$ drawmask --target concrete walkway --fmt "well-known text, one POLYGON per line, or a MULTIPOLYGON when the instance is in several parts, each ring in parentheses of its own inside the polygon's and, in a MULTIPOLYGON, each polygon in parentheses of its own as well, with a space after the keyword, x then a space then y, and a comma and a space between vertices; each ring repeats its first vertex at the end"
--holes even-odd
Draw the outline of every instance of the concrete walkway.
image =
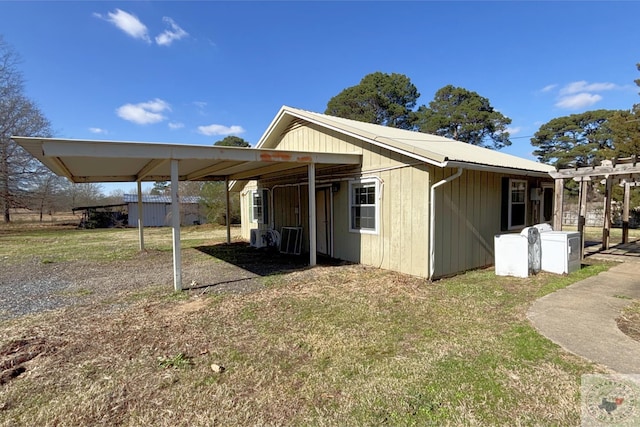
POLYGON ((625 261, 607 271, 581 281, 563 289, 547 295, 536 301, 528 311, 527 316, 537 330, 552 341, 570 352, 605 366, 614 371, 625 374, 640 374, 640 342, 633 340, 619 330, 615 321, 624 307, 632 303, 631 298, 636 299, 640 298, 640 263, 625 261))

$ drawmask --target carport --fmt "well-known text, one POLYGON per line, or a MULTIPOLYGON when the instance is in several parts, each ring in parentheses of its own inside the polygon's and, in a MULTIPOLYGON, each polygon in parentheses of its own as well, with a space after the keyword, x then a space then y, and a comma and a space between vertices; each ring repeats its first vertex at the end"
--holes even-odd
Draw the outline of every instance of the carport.
MULTIPOLYGON (((179 199, 178 188, 179 181, 225 181, 227 217, 229 217, 229 187, 231 181, 244 181, 297 174, 306 170, 309 186, 309 213, 316 213, 315 184, 316 170, 341 166, 361 164, 361 155, 349 153, 331 153, 248 148, 137 142, 60 139, 13 136, 13 140, 57 175, 66 177, 74 183, 121 182, 136 182, 138 186, 138 208, 142 213, 141 186, 142 181, 171 181, 171 218, 173 242, 173 258, 174 290, 182 290, 179 199)), ((316 265, 316 215, 309 214, 310 266, 316 265)), ((138 222, 140 250, 144 250, 144 225, 141 214, 138 222)), ((227 243, 231 242, 230 225, 227 220, 227 243)))

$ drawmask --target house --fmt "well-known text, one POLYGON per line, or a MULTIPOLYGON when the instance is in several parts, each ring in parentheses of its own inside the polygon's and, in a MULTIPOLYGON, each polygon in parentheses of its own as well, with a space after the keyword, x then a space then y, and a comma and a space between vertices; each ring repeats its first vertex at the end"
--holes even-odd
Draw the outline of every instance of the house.
MULTIPOLYGON (((503 153, 427 134, 395 129, 328 116, 284 106, 277 114, 255 148, 228 147, 117 141, 101 141, 12 136, 13 140, 57 175, 66 177, 72 182, 136 182, 140 194, 142 182, 171 181, 171 215, 174 289, 182 290, 182 282, 178 183, 182 181, 225 181, 227 190, 241 191, 243 237, 249 241, 253 235, 273 236, 277 230, 286 252, 308 252, 310 265, 315 265, 318 254, 434 279, 494 263, 494 234, 518 230, 527 225, 561 218, 556 188, 562 188, 562 178, 551 179, 552 167, 503 153)), ((139 227, 140 250, 144 249, 143 227, 139 227)), ((231 242, 231 230, 227 225, 227 242, 231 242)))
MULTIPOLYGON (((171 225, 171 197, 163 195, 142 195, 142 201, 143 222, 144 226, 167 226, 171 225)), ((206 216, 201 212, 200 203, 200 198, 191 196, 180 197, 180 225, 188 225, 201 224, 206 222, 206 216)), ((126 203, 128 214, 128 226, 134 227, 138 226, 139 211, 138 206, 138 194, 123 194, 123 203, 126 203)))
POLYGON ((360 164, 319 164, 311 175, 303 170, 274 171, 264 170, 256 180, 234 183, 233 189, 241 193, 242 237, 248 241, 275 229, 283 239, 290 239, 293 231, 300 236, 301 251, 308 253, 314 245, 318 254, 428 278, 441 277, 494 264, 494 235, 518 230, 535 223, 551 221, 554 213, 554 183, 549 174, 553 167, 504 153, 433 135, 354 121, 283 106, 257 144, 256 149, 290 150, 329 153, 358 154, 361 158, 360 164), (315 224, 315 235, 309 232, 309 224, 315 224), (310 199, 309 187, 316 197, 310 199))

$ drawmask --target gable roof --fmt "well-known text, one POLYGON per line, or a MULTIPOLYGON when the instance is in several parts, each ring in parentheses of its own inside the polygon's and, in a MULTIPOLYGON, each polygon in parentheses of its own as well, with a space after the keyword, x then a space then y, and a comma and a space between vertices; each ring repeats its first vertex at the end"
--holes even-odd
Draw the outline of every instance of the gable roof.
POLYGON ((439 136, 425 133, 394 128, 311 112, 286 106, 283 106, 257 144, 256 148, 275 148, 281 135, 292 125, 297 122, 304 121, 359 139, 368 143, 388 149, 439 167, 462 167, 468 169, 485 169, 531 175, 536 175, 548 177, 548 173, 555 170, 552 166, 547 165, 512 155, 439 136))

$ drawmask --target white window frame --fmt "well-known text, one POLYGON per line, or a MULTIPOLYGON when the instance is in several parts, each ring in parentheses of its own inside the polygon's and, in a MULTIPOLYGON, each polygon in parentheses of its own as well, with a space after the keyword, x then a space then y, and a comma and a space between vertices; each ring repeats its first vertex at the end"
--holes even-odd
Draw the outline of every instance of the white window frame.
POLYGON ((369 234, 379 234, 380 210, 380 187, 378 179, 361 179, 363 180, 351 181, 349 183, 349 191, 348 195, 349 199, 349 231, 354 233, 369 234), (354 208, 363 207, 374 207, 374 228, 358 228, 354 227, 354 208), (363 188, 367 187, 374 187, 374 204, 362 204, 356 203, 355 196, 355 192, 357 188, 363 188))
POLYGON ((526 180, 518 179, 509 179, 508 202, 508 230, 520 229, 525 227, 527 222, 528 198, 528 183, 526 180), (513 217, 513 204, 523 205, 524 209, 523 224, 514 224, 513 217), (522 190, 522 201, 514 202, 514 184, 524 184, 524 190, 522 190))
POLYGON ((249 203, 250 217, 251 222, 256 223, 262 223, 262 219, 264 218, 264 211, 260 216, 256 216, 256 209, 258 208, 263 209, 264 205, 262 201, 263 193, 258 190, 251 190, 250 193, 249 203))

